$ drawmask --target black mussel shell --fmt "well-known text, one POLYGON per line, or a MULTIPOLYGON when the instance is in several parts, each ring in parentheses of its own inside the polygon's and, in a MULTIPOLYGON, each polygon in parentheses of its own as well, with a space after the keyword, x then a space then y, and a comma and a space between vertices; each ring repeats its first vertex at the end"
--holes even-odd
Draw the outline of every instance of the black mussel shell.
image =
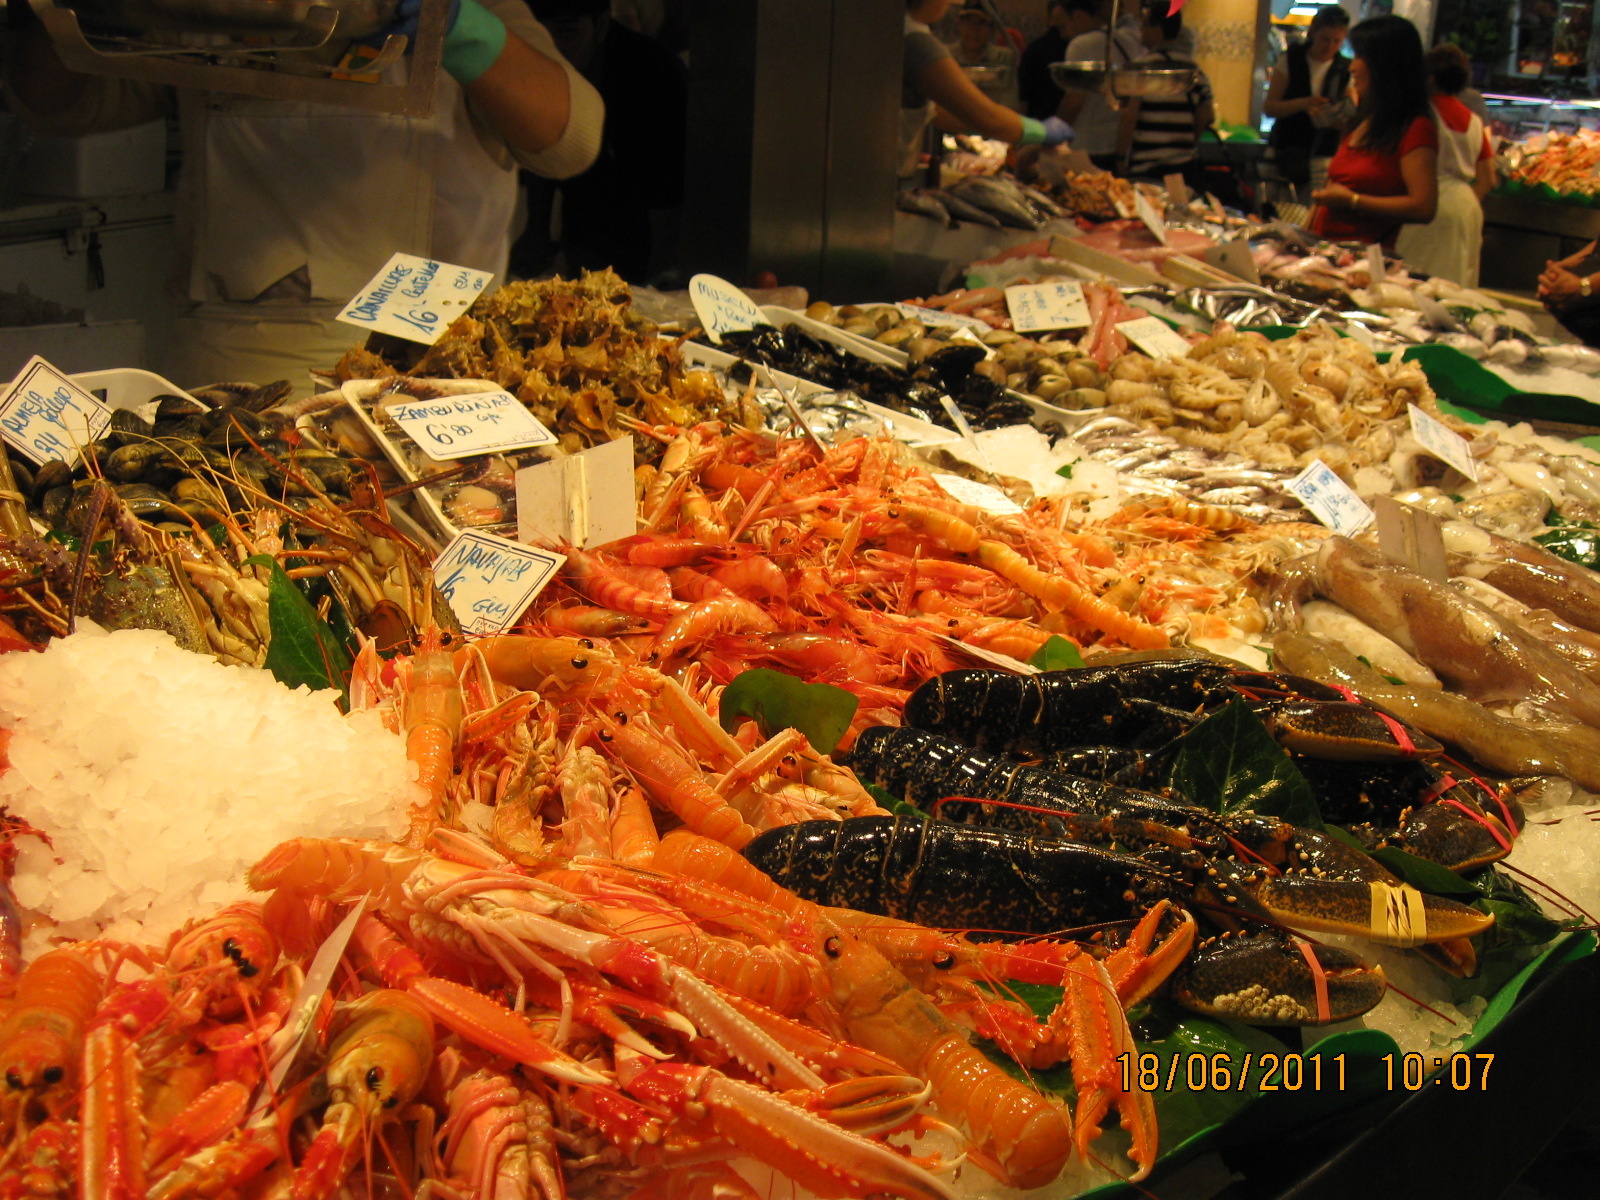
POLYGON ((26 497, 34 493, 35 479, 34 471, 30 464, 8 453, 7 457, 16 489, 26 497))
POLYGON ((120 446, 130 442, 154 436, 155 430, 153 425, 138 414, 136 410, 119 408, 112 411, 109 420, 107 439, 120 446))
POLYGON ((209 407, 194 398, 169 394, 163 394, 157 398, 157 406, 155 416, 156 421, 171 421, 201 415, 210 411, 209 407))
POLYGON ((946 382, 952 384, 968 377, 973 366, 986 357, 985 347, 960 343, 947 346, 932 354, 925 360, 946 382))
POLYGON ((153 473, 163 469, 174 469, 177 465, 177 461, 164 444, 155 440, 134 441, 115 449, 100 459, 101 466, 106 476, 115 481, 129 483, 144 479, 153 473))

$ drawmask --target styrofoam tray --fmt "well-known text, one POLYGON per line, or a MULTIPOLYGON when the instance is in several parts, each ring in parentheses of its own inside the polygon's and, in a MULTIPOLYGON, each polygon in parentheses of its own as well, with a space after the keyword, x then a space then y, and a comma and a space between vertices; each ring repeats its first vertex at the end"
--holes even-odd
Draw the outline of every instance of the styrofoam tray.
MULTIPOLYGON (((339 389, 350 409, 365 426, 394 469, 409 484, 425 476, 418 469, 419 463, 428 474, 447 471, 461 463, 434 459, 422 453, 382 411, 382 398, 395 393, 397 382, 424 385, 435 396, 501 391, 499 384, 485 380, 461 379, 350 380, 339 389)), ((450 518, 444 507, 445 493, 451 483, 459 482, 452 477, 437 487, 425 485, 415 489, 419 510, 427 523, 446 544, 464 529, 450 518)), ((503 520, 469 527, 517 541, 517 521, 514 495, 505 500, 503 520)), ((495 456, 509 458, 514 470, 519 466, 550 459, 553 447, 539 447, 505 452, 495 456)))

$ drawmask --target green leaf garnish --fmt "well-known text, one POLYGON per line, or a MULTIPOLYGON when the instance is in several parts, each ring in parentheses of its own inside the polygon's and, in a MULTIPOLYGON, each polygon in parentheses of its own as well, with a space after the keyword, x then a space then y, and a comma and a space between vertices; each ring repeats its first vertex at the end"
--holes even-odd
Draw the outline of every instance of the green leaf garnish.
POLYGON ((347 684, 352 662, 346 648, 317 614, 300 590, 271 555, 261 554, 246 559, 244 564, 269 568, 268 607, 270 638, 265 665, 275 678, 291 688, 306 685, 314 689, 334 688, 340 692, 344 702, 348 701, 347 684))
POLYGON ((1055 472, 1058 476, 1069 480, 1073 478, 1074 468, 1081 459, 1077 459, 1058 467, 1055 472))
POLYGON ((1057 635, 1053 635, 1027 660, 1029 664, 1042 671, 1062 670, 1082 667, 1086 664, 1077 646, 1067 639, 1057 635))
POLYGON ((1481 895, 1479 889, 1442 865, 1426 860, 1394 847, 1382 847, 1370 852, 1371 856, 1400 879, 1421 891, 1443 896, 1462 896, 1476 899, 1481 895))
POLYGON ((1312 790, 1297 767, 1245 701, 1235 699, 1193 727, 1183 740, 1171 766, 1167 783, 1195 803, 1222 814, 1243 810, 1274 816, 1292 824, 1316 828, 1323 824, 1312 790))
POLYGON ((740 718, 754 719, 766 737, 790 727, 801 730, 814 750, 822 755, 831 753, 846 732, 859 704, 858 698, 844 689, 826 684, 809 684, 781 672, 763 668, 754 668, 741 673, 724 689, 719 708, 719 720, 724 730, 733 733, 740 718))

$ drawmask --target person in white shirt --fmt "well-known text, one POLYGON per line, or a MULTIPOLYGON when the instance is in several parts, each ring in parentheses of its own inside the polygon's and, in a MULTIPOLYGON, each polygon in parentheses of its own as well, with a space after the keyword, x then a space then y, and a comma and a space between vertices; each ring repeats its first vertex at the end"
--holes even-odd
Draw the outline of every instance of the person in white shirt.
MULTIPOLYGON (((1084 152, 1099 166, 1111 170, 1116 164, 1120 116, 1099 92, 1067 89, 1056 114, 1075 128, 1070 147, 1084 152)), ((1068 43, 1065 62, 1106 62, 1108 38, 1105 29, 1109 14, 1109 0, 1068 0, 1068 9, 1089 27, 1068 43)), ((1145 52, 1136 30, 1120 28, 1110 36, 1109 66, 1114 69, 1128 64, 1145 52)))

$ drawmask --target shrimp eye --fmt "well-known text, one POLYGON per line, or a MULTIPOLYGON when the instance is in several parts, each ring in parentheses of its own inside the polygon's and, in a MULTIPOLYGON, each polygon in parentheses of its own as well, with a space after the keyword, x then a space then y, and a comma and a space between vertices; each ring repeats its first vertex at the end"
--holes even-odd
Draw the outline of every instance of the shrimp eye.
POLYGON ((259 973, 259 968, 255 965, 247 961, 242 960, 242 956, 239 965, 239 974, 245 978, 251 978, 259 973))
POLYGON ((20 1090, 24 1086, 21 1078, 15 1069, 6 1070, 5 1077, 7 1083, 11 1088, 20 1090))
POLYGON ((43 1081, 48 1085, 53 1085, 60 1082, 64 1076, 64 1069, 59 1066, 50 1066, 45 1069, 42 1074, 43 1081))
POLYGON ((399 1094, 392 1094, 383 1101, 383 1109, 391 1109, 397 1106, 401 1100, 399 1094))
POLYGON ((576 669, 582 670, 588 666, 588 660, 580 657, 574 657, 571 661, 571 665, 576 669))
POLYGON ((628 713, 619 710, 615 715, 615 719, 620 724, 626 724, 628 720, 628 713))
POLYGON ((951 953, 944 953, 932 959, 931 965, 940 970, 947 970, 955 965, 955 956, 951 953))
POLYGON ((839 941, 836 937, 828 937, 823 943, 823 950, 826 955, 831 958, 838 958, 842 953, 842 947, 839 941))
POLYGON ((607 731, 601 730, 598 735, 601 741, 605 742, 609 742, 613 740, 612 735, 607 731))
POLYGON ((587 649, 595 649, 595 644, 591 639, 585 638, 581 638, 577 640, 581 646, 587 649))
POLYGON ((378 1067, 371 1067, 365 1075, 365 1084, 369 1091, 375 1092, 380 1091, 383 1083, 384 1074, 382 1069, 378 1067))

